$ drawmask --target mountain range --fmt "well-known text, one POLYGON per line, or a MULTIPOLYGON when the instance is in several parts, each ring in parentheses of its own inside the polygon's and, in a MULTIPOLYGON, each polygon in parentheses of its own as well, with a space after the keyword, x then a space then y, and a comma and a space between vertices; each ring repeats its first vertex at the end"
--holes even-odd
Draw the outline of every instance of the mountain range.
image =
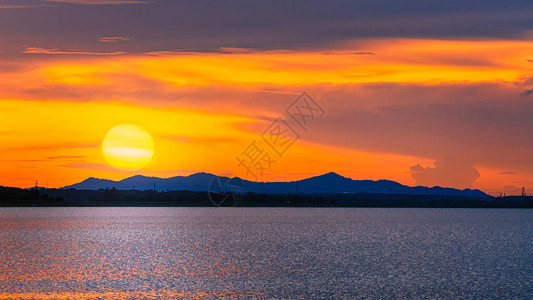
POLYGON ((318 193, 322 194, 333 193, 380 193, 384 194, 433 195, 448 195, 472 197, 489 197, 483 192, 476 189, 460 189, 440 187, 407 186, 390 180, 355 180, 347 178, 333 172, 301 180, 288 182, 257 182, 245 180, 237 177, 231 178, 202 172, 186 176, 179 176, 168 178, 149 177, 140 175, 133 176, 119 181, 95 178, 91 177, 79 183, 63 187, 63 189, 96 190, 100 189, 139 190, 154 190, 161 191, 178 190, 223 192, 236 191, 271 194, 285 194, 290 193, 307 194, 318 193))

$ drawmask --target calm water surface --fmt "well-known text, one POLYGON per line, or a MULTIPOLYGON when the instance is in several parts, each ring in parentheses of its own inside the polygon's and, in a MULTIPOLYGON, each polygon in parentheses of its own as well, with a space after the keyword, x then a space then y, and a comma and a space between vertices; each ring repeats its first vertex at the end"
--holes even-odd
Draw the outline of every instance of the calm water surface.
POLYGON ((0 208, 0 299, 70 299, 231 298, 238 299, 335 298, 339 299, 378 298, 447 298, 524 299, 533 298, 533 210, 464 209, 256 208, 0 208))

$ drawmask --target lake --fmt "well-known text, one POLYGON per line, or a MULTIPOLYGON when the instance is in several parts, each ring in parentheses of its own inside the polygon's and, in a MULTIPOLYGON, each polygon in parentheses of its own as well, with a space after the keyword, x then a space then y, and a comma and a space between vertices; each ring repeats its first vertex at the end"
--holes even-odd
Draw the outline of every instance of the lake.
POLYGON ((215 299, 219 298, 242 299, 337 299, 416 298, 446 299, 452 298, 519 299, 533 298, 533 210, 507 209, 309 208, 214 208, 0 208, 0 298, 5 299, 151 299, 162 298, 215 299))

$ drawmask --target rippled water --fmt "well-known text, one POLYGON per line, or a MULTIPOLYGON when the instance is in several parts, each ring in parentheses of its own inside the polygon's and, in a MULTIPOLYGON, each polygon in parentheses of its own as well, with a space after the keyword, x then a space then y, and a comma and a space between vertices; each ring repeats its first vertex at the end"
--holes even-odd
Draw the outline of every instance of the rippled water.
POLYGON ((260 208, 0 208, 0 299, 47 298, 51 299, 154 298, 232 298, 237 299, 306 298, 334 298, 345 299, 370 298, 533 298, 533 210, 463 209, 260 208))

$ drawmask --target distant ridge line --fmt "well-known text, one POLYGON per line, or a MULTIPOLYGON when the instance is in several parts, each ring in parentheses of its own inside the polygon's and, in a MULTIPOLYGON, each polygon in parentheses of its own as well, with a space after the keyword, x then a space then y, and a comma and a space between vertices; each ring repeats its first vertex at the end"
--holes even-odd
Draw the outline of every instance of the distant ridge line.
MULTIPOLYGON (((90 177, 81 182, 63 187, 61 189, 96 190, 100 189, 141 190, 154 190, 154 186, 157 191, 181 190, 198 191, 208 191, 210 184, 216 176, 223 182, 230 180, 242 186, 245 192, 269 194, 279 194, 344 193, 369 193, 423 195, 448 195, 472 197, 491 197, 487 194, 477 189, 459 189, 442 187, 408 186, 389 180, 354 180, 332 172, 300 180, 284 182, 255 182, 242 179, 237 177, 233 179, 204 172, 200 172, 185 176, 177 176, 169 178, 150 177, 142 175, 137 175, 117 181, 90 177)), ((221 189, 229 191, 229 187, 221 189)))

